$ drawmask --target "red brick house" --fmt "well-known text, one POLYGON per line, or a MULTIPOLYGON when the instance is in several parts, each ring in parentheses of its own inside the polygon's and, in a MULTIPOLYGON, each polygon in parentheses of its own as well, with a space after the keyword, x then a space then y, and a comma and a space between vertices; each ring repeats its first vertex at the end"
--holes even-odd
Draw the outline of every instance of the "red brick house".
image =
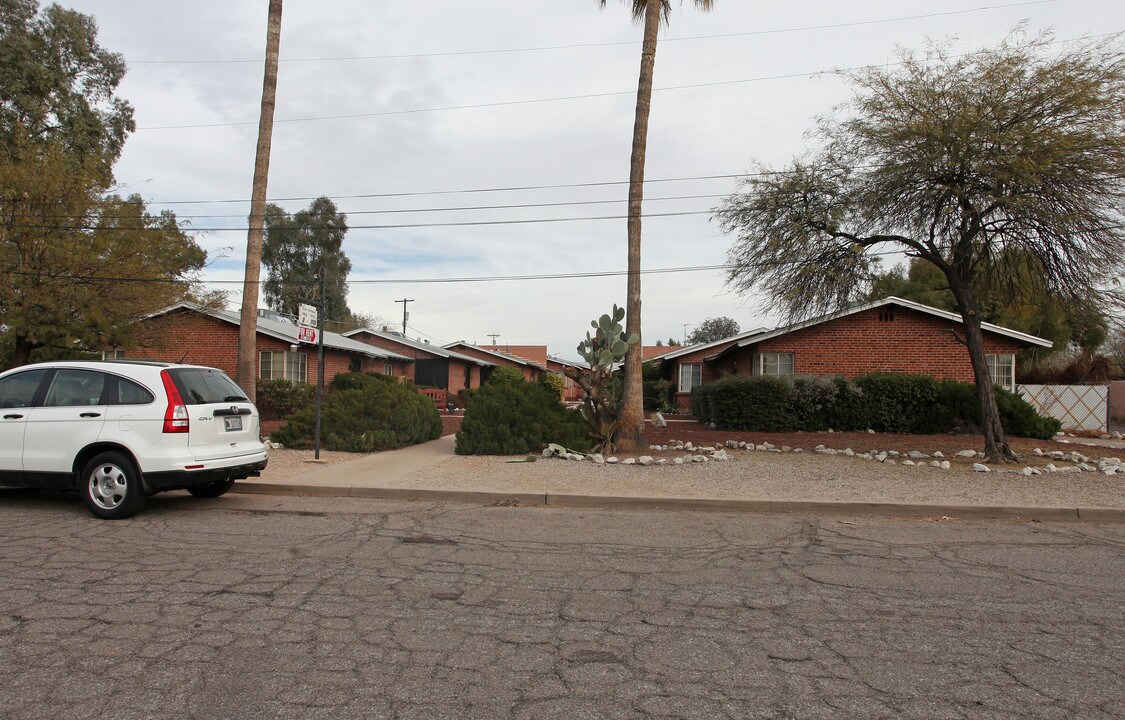
POLYGON ((368 328, 363 328, 344 333, 345 338, 376 348, 406 356, 414 360, 407 370, 407 378, 419 386, 439 388, 454 394, 465 388, 476 388, 486 381, 495 367, 495 363, 428 343, 412 340, 399 333, 385 330, 379 331, 368 328))
MULTIPOLYGON (((240 316, 238 312, 207 308, 191 303, 183 302, 157 312, 142 319, 144 342, 135 346, 106 350, 106 356, 200 364, 220 368, 233 378, 237 373, 237 354, 240 316)), ((256 347, 258 362, 258 376, 260 380, 282 379, 311 383, 317 382, 317 344, 298 340, 298 326, 268 311, 259 311, 256 332, 256 347)), ((335 333, 324 332, 325 381, 330 382, 340 372, 371 372, 407 378, 414 360, 405 355, 362 344, 335 333)))
POLYGON ((582 396, 582 390, 574 381, 565 375, 565 369, 570 368, 581 369, 584 365, 550 356, 546 345, 473 345, 461 340, 444 346, 445 348, 494 361, 497 365, 513 367, 521 372, 526 380, 535 381, 545 372, 553 373, 564 381, 563 400, 568 403, 579 402, 582 396))
MULTIPOLYGON (((973 374, 967 349, 958 339, 963 335, 960 315, 903 299, 890 297, 774 330, 757 329, 708 344, 676 349, 654 360, 664 377, 678 383, 677 401, 684 410, 690 407, 690 392, 696 385, 735 375, 790 375, 855 377, 875 372, 894 372, 973 382, 973 374)), ((1011 389, 1015 388, 1015 353, 1034 346, 1051 347, 1051 341, 988 323, 982 323, 986 355, 995 383, 1011 389)))
MULTIPOLYGON (((498 367, 508 367, 518 370, 527 381, 536 382, 543 373, 547 372, 546 363, 546 346, 542 348, 543 361, 538 362, 510 351, 499 350, 492 347, 479 346, 462 341, 457 341, 443 346, 443 348, 492 363, 498 367)), ((531 354, 538 354, 533 346, 517 346, 526 351, 531 348, 531 354)))

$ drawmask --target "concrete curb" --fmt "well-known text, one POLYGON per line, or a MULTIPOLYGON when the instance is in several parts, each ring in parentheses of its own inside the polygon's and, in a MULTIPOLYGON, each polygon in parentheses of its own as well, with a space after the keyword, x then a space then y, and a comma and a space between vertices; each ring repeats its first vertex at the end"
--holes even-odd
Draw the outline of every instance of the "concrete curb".
POLYGON ((564 508, 696 510, 722 512, 859 515, 890 517, 945 517, 987 519, 1011 519, 1047 521, 1125 522, 1125 508, 1022 507, 1012 506, 796 501, 707 498, 652 497, 543 493, 514 493, 403 488, 320 486, 279 483, 235 483, 232 493, 307 496, 358 497, 376 499, 458 502, 485 505, 514 505, 564 508))

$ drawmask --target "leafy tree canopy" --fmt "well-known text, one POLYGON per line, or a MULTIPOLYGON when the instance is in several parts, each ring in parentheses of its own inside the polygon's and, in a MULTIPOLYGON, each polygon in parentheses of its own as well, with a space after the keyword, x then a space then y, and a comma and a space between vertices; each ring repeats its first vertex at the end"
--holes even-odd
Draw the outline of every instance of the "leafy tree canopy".
POLYGON ((739 333, 740 327, 736 321, 728 317, 717 317, 715 318, 707 318, 688 335, 687 340, 688 345, 704 344, 728 338, 739 333))
POLYGON ((324 288, 325 322, 347 321, 351 316, 347 303, 347 276, 352 266, 341 247, 347 232, 346 216, 338 211, 334 203, 325 196, 313 201, 308 208, 291 215, 275 204, 267 205, 261 261, 266 270, 263 292, 266 305, 283 314, 296 315, 300 303, 308 299, 317 299, 319 292, 318 273, 324 272, 324 288))
POLYGON ((100 47, 97 42, 97 25, 92 17, 51 4, 40 13, 38 0, 3 0, 0 4, 0 126, 0 139, 12 160, 35 155, 44 146, 57 147, 79 164, 90 163, 96 168, 91 174, 106 188, 112 180, 112 166, 120 154, 127 135, 135 129, 132 106, 114 94, 127 69, 123 58, 100 47))
POLYGON ((986 455, 998 459, 1014 457, 1004 440, 983 348, 981 287, 1002 287, 1005 297, 1046 294, 1074 308, 1088 305, 1100 295, 1102 307, 1120 307, 1125 299, 1110 283, 1120 275, 1125 251, 1125 230, 1120 213, 1125 193, 1125 61, 1114 37, 1099 44, 1056 47, 1048 35, 1025 40, 1018 32, 995 48, 955 56, 939 45, 923 58, 904 50, 896 66, 863 69, 847 73, 857 92, 839 114, 821 119, 815 136, 822 142, 820 149, 781 172, 764 171, 743 181, 744 192, 725 199, 717 214, 725 231, 737 235, 730 253, 729 281, 742 294, 761 290, 793 319, 839 309, 862 294, 876 266, 876 255, 899 251, 933 265, 942 273, 964 321, 964 333, 982 405, 986 455))
POLYGON ((179 228, 173 213, 149 214, 140 197, 97 196, 89 191, 90 177, 68 170, 69 159, 51 154, 37 163, 17 163, 0 156, 0 191, 5 196, 0 208, 0 265, 4 270, 5 283, 0 283, 0 310, 10 353, 4 360, 5 366, 28 363, 34 350, 43 359, 71 352, 130 344, 137 339, 134 319, 168 305, 190 292, 193 272, 203 267, 207 253, 179 228))
POLYGON ((113 186, 112 168, 133 125, 131 106, 113 94, 126 69, 122 58, 97 45, 95 22, 89 17, 50 4, 41 14, 35 0, 0 0, 0 207, 0 269, 6 281, 0 286, 0 364, 21 365, 35 358, 47 358, 128 343, 136 337, 135 319, 186 296, 195 271, 202 267, 207 255, 180 228, 173 213, 149 214, 140 198, 107 194, 113 186))

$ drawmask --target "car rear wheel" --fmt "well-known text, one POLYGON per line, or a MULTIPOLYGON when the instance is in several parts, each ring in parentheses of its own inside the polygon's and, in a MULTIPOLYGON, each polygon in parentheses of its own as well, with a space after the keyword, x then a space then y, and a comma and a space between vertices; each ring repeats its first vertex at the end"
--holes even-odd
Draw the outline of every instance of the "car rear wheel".
POLYGON ((84 468, 80 477, 79 490, 89 510, 96 516, 103 519, 120 519, 133 515, 143 507, 146 498, 140 480, 140 475, 130 460, 119 452, 106 452, 95 456, 84 468))
POLYGON ((235 479, 226 479, 206 484, 190 487, 187 492, 198 498, 216 498, 226 493, 234 486, 235 479))

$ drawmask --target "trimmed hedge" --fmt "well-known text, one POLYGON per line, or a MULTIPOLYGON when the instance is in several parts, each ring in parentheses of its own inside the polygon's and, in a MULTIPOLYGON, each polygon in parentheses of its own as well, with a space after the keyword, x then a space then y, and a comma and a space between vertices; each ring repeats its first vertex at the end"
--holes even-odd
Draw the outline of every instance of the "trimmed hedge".
MULTIPOLYGON (((327 449, 355 452, 369 452, 393 449, 437 439, 442 433, 441 418, 431 399, 420 394, 412 384, 400 382, 393 378, 376 374, 343 373, 336 376, 326 391, 322 403, 321 426, 322 446, 327 449)), ((287 424, 272 434, 270 439, 288 447, 309 448, 314 444, 315 406, 300 411, 289 418, 287 424)))
POLYGON ((307 383, 301 383, 281 379, 269 381, 258 381, 255 402, 262 420, 278 420, 294 414, 309 407, 314 403, 315 395, 315 386, 307 383))
MULTIPOLYGON (((692 410, 699 420, 725 430, 773 432, 784 431, 823 431, 830 428, 840 431, 859 431, 871 429, 881 432, 913 434, 929 434, 949 432, 980 432, 980 411, 975 386, 970 383, 936 380, 932 377, 889 373, 879 373, 859 377, 852 381, 841 378, 785 377, 734 377, 698 386, 692 392, 692 410)), ((1062 425, 1057 419, 1040 416, 1031 405, 1013 393, 996 387, 996 399, 1005 431, 1010 435, 1050 439, 1062 425)))
POLYGON ((488 381, 471 396, 459 431, 456 436, 456 453, 463 455, 509 455, 522 454, 537 450, 549 443, 556 443, 571 448, 584 450, 591 445, 589 430, 580 412, 565 408, 553 388, 525 381, 518 371, 500 367, 488 381))

